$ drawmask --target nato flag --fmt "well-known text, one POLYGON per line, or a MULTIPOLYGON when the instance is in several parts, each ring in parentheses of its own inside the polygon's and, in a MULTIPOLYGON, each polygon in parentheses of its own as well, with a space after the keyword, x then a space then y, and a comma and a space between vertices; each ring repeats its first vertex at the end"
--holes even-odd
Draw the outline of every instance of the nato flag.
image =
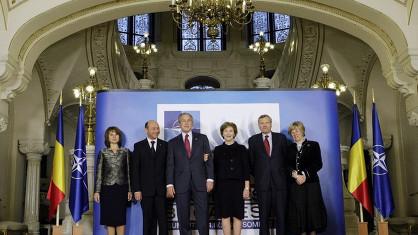
POLYGON ((373 196, 375 207, 384 218, 388 218, 394 210, 394 204, 393 200, 391 187, 390 180, 386 163, 386 156, 380 126, 377 112, 376 107, 374 102, 373 104, 372 113, 373 135, 373 196))
POLYGON ((74 149, 72 169, 71 180, 70 195, 69 206, 74 222, 76 223, 80 221, 83 213, 89 210, 87 175, 86 145, 85 142, 84 119, 84 110, 83 106, 80 106, 77 127, 75 145, 74 149))

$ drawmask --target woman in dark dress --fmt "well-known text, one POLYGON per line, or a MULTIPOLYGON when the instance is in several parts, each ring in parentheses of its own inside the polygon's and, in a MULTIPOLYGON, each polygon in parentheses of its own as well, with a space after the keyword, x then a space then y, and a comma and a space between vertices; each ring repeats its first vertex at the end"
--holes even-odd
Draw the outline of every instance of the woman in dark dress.
POLYGON ((294 234, 307 234, 314 235, 318 232, 324 231, 327 224, 327 216, 325 207, 322 196, 319 179, 317 173, 322 167, 321 151, 318 143, 314 141, 310 141, 305 138, 305 128, 302 122, 296 121, 289 126, 288 130, 295 142, 289 146, 287 160, 287 165, 290 182, 289 186, 288 213, 288 230, 294 234))
POLYGON ((244 199, 249 199, 250 190, 249 173, 249 161, 248 152, 245 146, 236 143, 234 139, 237 134, 237 128, 235 124, 231 122, 224 122, 220 128, 220 133, 224 140, 224 144, 215 147, 214 152, 215 183, 215 208, 217 217, 222 219, 223 235, 231 235, 231 217, 233 220, 233 235, 239 235, 241 232, 241 226, 244 215, 244 199))
POLYGON ((120 235, 124 235, 125 231, 126 217, 126 210, 128 203, 132 198, 132 195, 130 185, 129 162, 130 161, 129 150, 121 146, 122 139, 121 136, 121 131, 116 127, 108 127, 105 133, 105 143, 106 147, 100 151, 97 163, 96 179, 94 199, 97 203, 100 203, 100 224, 107 226, 107 234, 112 235, 116 234, 120 235))

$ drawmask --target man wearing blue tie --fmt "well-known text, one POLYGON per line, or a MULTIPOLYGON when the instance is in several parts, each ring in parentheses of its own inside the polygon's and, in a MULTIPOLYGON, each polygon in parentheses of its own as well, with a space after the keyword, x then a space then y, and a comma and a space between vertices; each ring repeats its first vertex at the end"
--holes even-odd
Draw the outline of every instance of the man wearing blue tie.
POLYGON ((187 113, 181 113, 178 117, 179 124, 181 129, 181 134, 170 140, 168 144, 167 163, 166 175, 167 177, 167 197, 174 198, 176 203, 181 235, 191 235, 189 223, 190 219, 190 200, 193 199, 196 212, 196 224, 200 235, 209 235, 208 216, 208 192, 212 191, 214 180, 213 158, 210 154, 209 142, 207 136, 196 132, 192 132, 193 124, 193 118, 191 114, 187 113))

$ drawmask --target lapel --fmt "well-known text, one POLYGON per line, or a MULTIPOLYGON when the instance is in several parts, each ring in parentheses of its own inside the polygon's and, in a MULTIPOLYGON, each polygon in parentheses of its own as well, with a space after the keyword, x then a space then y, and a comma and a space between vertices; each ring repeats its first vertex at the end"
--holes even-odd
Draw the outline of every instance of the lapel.
POLYGON ((144 147, 147 154, 145 155, 147 156, 151 156, 152 158, 152 154, 151 149, 149 145, 148 139, 146 138, 145 137, 144 143, 144 147))
POLYGON ((195 150, 198 144, 198 139, 199 141, 198 135, 196 133, 192 132, 192 138, 193 136, 192 143, 191 158, 194 156, 195 150))
POLYGON ((156 145, 157 143, 156 156, 159 156, 160 150, 161 152, 162 145, 161 140, 157 138, 157 142, 156 145))
POLYGON ((271 156, 272 158, 275 154, 274 153, 277 148, 278 144, 276 144, 277 138, 276 140, 277 136, 277 135, 274 134, 276 133, 271 132, 272 139, 271 144, 272 145, 271 148, 271 156))
POLYGON ((268 157, 268 154, 266 153, 264 144, 263 135, 262 133, 259 133, 256 138, 257 144, 262 150, 263 156, 264 157, 268 157))

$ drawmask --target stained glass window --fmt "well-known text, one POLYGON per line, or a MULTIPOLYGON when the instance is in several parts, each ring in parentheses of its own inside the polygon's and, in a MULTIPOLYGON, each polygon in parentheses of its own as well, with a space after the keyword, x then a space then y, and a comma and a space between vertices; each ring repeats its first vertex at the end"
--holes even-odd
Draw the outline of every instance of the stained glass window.
POLYGON ((249 35, 250 43, 256 41, 259 35, 260 31, 264 32, 264 37, 272 43, 276 44, 285 42, 288 36, 290 28, 290 16, 277 13, 261 12, 254 12, 251 24, 250 25, 249 35))
POLYGON ((142 14, 138 15, 120 18, 117 20, 117 24, 120 37, 121 43, 125 45, 137 45, 144 41, 144 33, 148 33, 151 41, 153 41, 153 30, 152 26, 153 18, 153 14, 142 14))
POLYGON ((178 45, 178 49, 181 51, 220 51, 225 50, 225 43, 224 28, 222 25, 218 25, 219 34, 218 37, 213 40, 208 37, 207 34, 208 27, 204 26, 200 22, 195 22, 191 25, 188 24, 188 20, 187 16, 182 16, 182 27, 178 31, 179 36, 178 45))

